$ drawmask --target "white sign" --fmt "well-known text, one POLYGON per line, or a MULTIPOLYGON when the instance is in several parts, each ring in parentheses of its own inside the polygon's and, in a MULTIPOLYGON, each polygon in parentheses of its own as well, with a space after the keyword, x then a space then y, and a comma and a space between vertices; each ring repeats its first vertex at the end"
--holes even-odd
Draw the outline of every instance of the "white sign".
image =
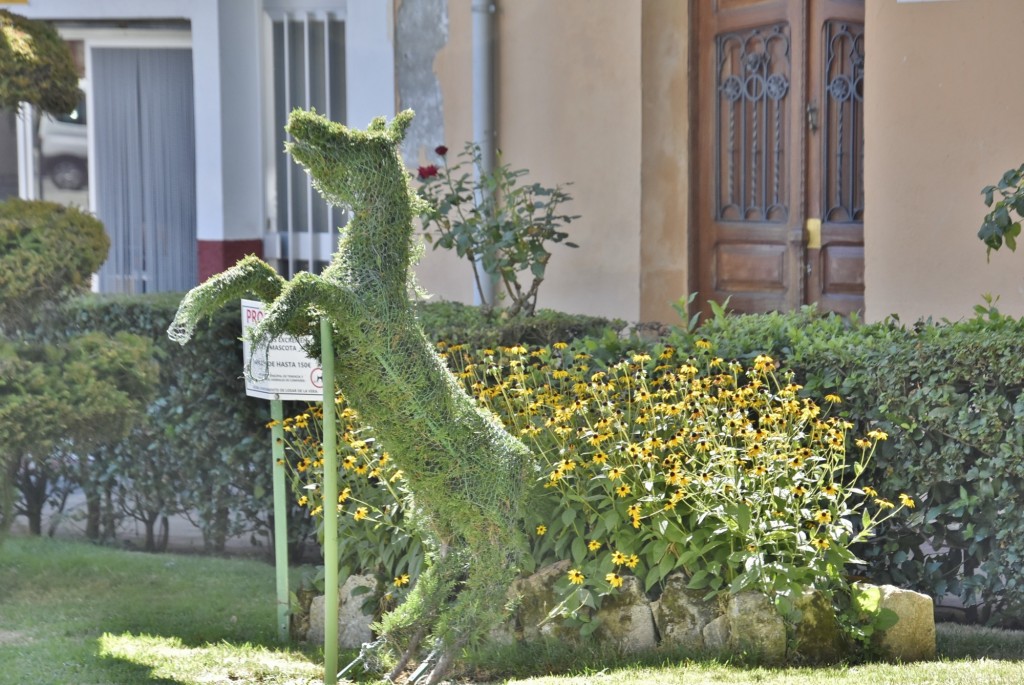
POLYGON ((297 400, 310 400, 323 399, 323 376, 319 361, 308 356, 293 336, 282 336, 269 343, 254 348, 249 341, 248 329, 258 323, 265 315, 263 302, 242 299, 241 303, 244 375, 247 395, 266 399, 297 400))

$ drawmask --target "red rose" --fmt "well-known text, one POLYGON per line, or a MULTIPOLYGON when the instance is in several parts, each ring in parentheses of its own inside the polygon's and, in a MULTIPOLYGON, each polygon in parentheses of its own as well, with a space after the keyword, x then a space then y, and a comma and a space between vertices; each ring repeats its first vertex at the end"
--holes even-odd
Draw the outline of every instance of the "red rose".
POLYGON ((441 145, 435 148, 435 153, 443 158, 447 154, 448 150, 447 146, 441 145))
POLYGON ((430 164, 432 165, 422 166, 418 167, 418 178, 421 180, 426 180, 438 175, 439 170, 436 165, 430 164))

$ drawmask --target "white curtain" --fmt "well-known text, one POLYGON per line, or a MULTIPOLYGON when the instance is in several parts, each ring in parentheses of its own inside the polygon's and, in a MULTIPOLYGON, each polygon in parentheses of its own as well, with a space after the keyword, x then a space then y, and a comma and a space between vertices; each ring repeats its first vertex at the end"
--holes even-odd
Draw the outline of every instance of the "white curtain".
POLYGON ((96 212, 105 225, 112 242, 109 258, 100 270, 100 291, 136 293, 186 290, 197 284, 197 265, 192 57, 189 49, 146 49, 94 48, 92 54, 90 79, 92 87, 91 113, 95 130, 96 212))

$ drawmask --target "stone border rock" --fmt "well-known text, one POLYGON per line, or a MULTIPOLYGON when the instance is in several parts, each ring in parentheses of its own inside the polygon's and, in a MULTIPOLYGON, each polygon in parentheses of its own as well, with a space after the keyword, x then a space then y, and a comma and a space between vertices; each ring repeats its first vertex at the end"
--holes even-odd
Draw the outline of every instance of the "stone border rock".
MULTIPOLYGON (((649 602, 638 578, 628 576, 617 594, 606 597, 594 617, 601 625, 585 640, 622 652, 640 652, 660 646, 673 647, 694 654, 746 654, 768 664, 791 662, 822 664, 839 662, 854 656, 827 601, 819 592, 807 591, 796 604, 803 616, 791 643, 787 643, 786 625, 765 596, 750 591, 723 599, 703 600, 703 592, 686 589, 687 577, 677 572, 667 578, 660 598, 649 602)), ((546 638, 575 644, 583 640, 576 629, 545 619, 559 601, 553 590, 555 582, 568 571, 569 562, 557 562, 513 583, 509 594, 515 609, 509 620, 490 634, 495 644, 532 643, 546 638)), ((933 601, 926 595, 883 584, 881 607, 896 612, 899 622, 876 636, 873 645, 881 659, 902 662, 934 659, 936 652, 933 601)), ((370 626, 375 617, 362 610, 367 594, 377 591, 377 582, 370 576, 351 576, 341 588, 339 611, 339 646, 354 649, 373 638, 370 626), (362 594, 352 595, 355 588, 367 588, 362 594)), ((316 597, 310 607, 308 641, 323 641, 323 597, 316 597)))

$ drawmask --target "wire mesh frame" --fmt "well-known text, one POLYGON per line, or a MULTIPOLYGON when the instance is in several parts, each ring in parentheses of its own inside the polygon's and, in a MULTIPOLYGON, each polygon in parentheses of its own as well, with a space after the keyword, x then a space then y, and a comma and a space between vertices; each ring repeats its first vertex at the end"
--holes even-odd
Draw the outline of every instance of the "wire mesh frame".
POLYGON ((716 219, 729 221, 786 222, 789 214, 786 181, 786 163, 787 99, 790 90, 791 56, 790 28, 787 21, 737 32, 728 32, 716 36, 716 69, 715 202, 716 219))
POLYGON ((833 19, 823 24, 823 64, 822 99, 824 106, 822 129, 822 172, 821 196, 824 220, 837 223, 858 223, 864 220, 864 186, 863 181, 864 135, 863 83, 864 73, 864 25, 833 19))
POLYGON ((276 220, 265 241, 266 257, 277 261, 278 268, 290 276, 302 269, 315 273, 328 262, 337 244, 337 227, 347 222, 347 212, 327 204, 314 190, 304 171, 292 162, 284 151, 286 139, 284 128, 288 115, 293 108, 314 109, 330 119, 344 123, 346 114, 345 51, 345 33, 344 12, 295 11, 291 12, 268 12, 271 28, 273 87, 272 106, 274 171, 276 178, 276 202, 273 210, 276 220))

